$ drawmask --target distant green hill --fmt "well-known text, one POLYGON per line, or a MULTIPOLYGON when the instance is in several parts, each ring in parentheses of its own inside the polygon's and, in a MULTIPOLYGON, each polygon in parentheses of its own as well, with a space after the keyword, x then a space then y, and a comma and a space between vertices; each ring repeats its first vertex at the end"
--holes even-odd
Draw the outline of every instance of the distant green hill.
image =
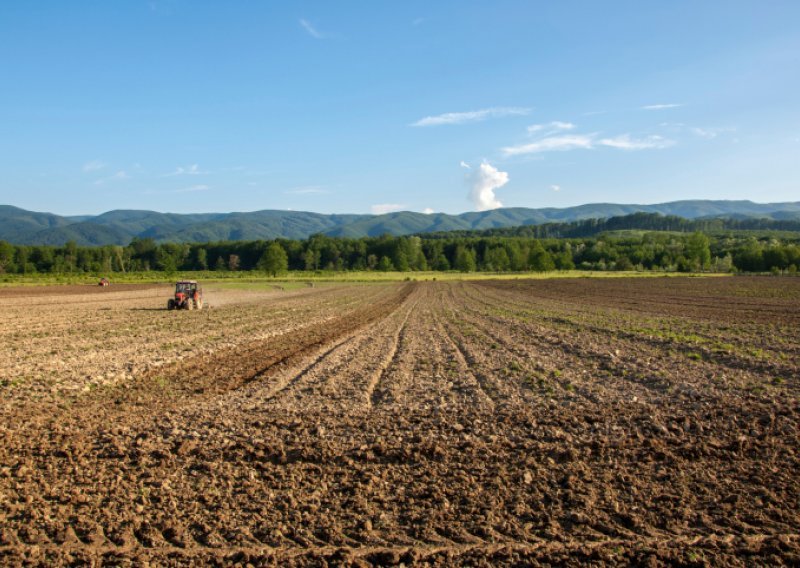
POLYGON ((74 223, 69 219, 48 213, 41 213, 28 211, 12 206, 0 205, 0 239, 21 244, 27 241, 33 242, 33 235, 39 232, 58 228, 74 223))
POLYGON ((396 235, 451 231, 467 231, 625 216, 638 212, 677 216, 689 219, 713 218, 795 220, 800 219, 800 202, 761 204, 745 201, 725 201, 693 200, 648 205, 598 203, 566 208, 504 208, 481 212, 470 212, 457 215, 438 213, 395 212, 382 215, 329 215, 307 212, 268 210, 252 212, 196 214, 175 214, 133 210, 115 210, 95 216, 79 216, 65 217, 47 213, 32 212, 10 206, 0 206, 0 239, 16 244, 63 244, 71 240, 80 245, 128 244, 133 238, 151 238, 160 242, 193 242, 255 240, 279 238, 301 239, 317 233, 346 237, 378 236, 385 233, 396 235))

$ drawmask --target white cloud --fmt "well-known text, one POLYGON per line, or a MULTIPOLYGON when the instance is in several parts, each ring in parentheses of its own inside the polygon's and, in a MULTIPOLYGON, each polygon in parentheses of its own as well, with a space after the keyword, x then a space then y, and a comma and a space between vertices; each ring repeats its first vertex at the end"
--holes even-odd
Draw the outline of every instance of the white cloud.
POLYGON ((427 215, 433 214, 435 212, 434 209, 430 208, 424 208, 422 212, 427 215))
POLYGON ((325 35, 319 32, 310 22, 306 20, 301 18, 299 21, 300 24, 307 33, 311 36, 316 39, 325 39, 325 35))
POLYGON ((554 132, 574 129, 575 125, 569 122, 553 121, 546 124, 536 124, 532 125, 527 128, 529 134, 532 134, 544 131, 554 132))
POLYGON ((467 169, 471 169, 471 166, 464 161, 463 160, 460 162, 460 166, 463 168, 467 169))
POLYGON ((550 189, 554 192, 560 192, 561 190, 561 186, 554 184, 552 185, 550 185, 550 189))
POLYGON ((530 113, 530 109, 526 108, 510 107, 494 107, 475 111, 446 113, 434 116, 429 116, 421 119, 411 124, 411 126, 420 127, 459 124, 482 121, 491 118, 496 118, 519 115, 526 115, 530 113))
POLYGON ((595 134, 587 135, 569 135, 553 136, 544 138, 531 143, 501 148, 501 151, 507 156, 511 156, 537 153, 551 151, 561 151, 577 149, 589 149, 593 147, 593 141, 595 134))
POLYGON ((689 130, 695 135, 707 139, 711 139, 715 138, 721 134, 735 132, 737 128, 704 128, 694 127, 689 130))
POLYGON ((711 139, 715 138, 718 134, 717 130, 711 129, 707 129, 695 127, 691 129, 694 134, 702 138, 711 139))
POLYGON ((381 215, 402 210, 407 206, 403 204, 390 204, 377 204, 371 206, 371 210, 372 214, 377 215, 381 215))
POLYGON ((681 107, 685 105, 678 103, 668 103, 666 104, 655 104, 642 106, 641 109, 646 110, 661 110, 681 107))
POLYGON ((128 174, 125 171, 121 170, 114 174, 104 178, 99 179, 94 182, 95 185, 102 185, 109 182, 119 181, 124 180, 129 178, 128 174))
POLYGON ((488 163, 484 162, 479 168, 467 175, 467 181, 470 186, 470 190, 469 197, 478 211, 484 211, 502 207, 502 203, 497 198, 495 194, 496 190, 508 183, 509 179, 509 173, 500 171, 488 163))
POLYGON ((611 138, 606 138, 599 140, 598 145, 627 150, 660 149, 666 148, 673 145, 674 141, 662 137, 657 135, 653 135, 638 139, 631 138, 629 134, 624 134, 611 138))
POLYGON ((82 165, 82 172, 92 172, 97 171, 106 167, 106 164, 99 160, 92 160, 82 165))
POLYGON ((500 149, 505 156, 512 156, 532 154, 553 151, 564 151, 580 149, 591 149, 602 146, 626 150, 661 149, 674 145, 674 141, 655 135, 637 139, 632 137, 628 134, 619 135, 614 137, 597 139, 597 133, 568 135, 548 136, 530 143, 507 147, 500 149))
POLYGON ((204 175, 209 173, 208 171, 204 171, 200 170, 198 164, 193 164, 186 167, 182 167, 180 166, 175 169, 175 171, 164 175, 163 177, 177 176, 186 175, 204 175))

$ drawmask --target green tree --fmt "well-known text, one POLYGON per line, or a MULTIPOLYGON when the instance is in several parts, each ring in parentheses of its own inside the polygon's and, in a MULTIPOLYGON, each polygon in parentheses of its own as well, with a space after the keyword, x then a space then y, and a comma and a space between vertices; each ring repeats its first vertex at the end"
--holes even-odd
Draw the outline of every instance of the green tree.
POLYGON ((288 255, 282 246, 278 242, 273 242, 268 247, 258 262, 257 267, 275 277, 279 274, 285 273, 288 269, 288 255))
POLYGON ((397 270, 403 272, 409 271, 410 267, 407 254, 404 250, 398 249, 394 256, 393 263, 397 270))
POLYGON ((444 253, 440 253, 433 266, 434 270, 443 271, 447 271, 451 269, 450 263, 447 257, 444 253))
POLYGON ((511 261, 505 247, 501 246, 496 246, 487 250, 484 256, 484 269, 490 271, 506 271, 510 269, 511 261))
POLYGON ((378 270, 386 272, 394 270, 395 268, 392 262, 388 256, 382 256, 379 261, 377 266, 378 270))
POLYGON ((0 241, 0 273, 6 272, 10 273, 15 271, 16 267, 14 263, 15 251, 15 247, 6 241, 0 241))
POLYGON ((174 274, 177 270, 177 263, 175 258, 167 248, 159 247, 156 252, 156 262, 158 268, 168 274, 174 274))
POLYGON ((304 254, 303 259, 305 270, 309 271, 313 271, 318 269, 320 261, 320 254, 319 250, 308 248, 304 254))
POLYGON ((687 241, 686 246, 686 257, 691 267, 697 270, 705 270, 709 268, 711 261, 710 240, 706 235, 698 231, 692 234, 687 241))
POLYGON ((532 271, 542 272, 555 270, 555 264, 552 257, 548 251, 546 251, 540 242, 537 240, 532 243, 529 254, 529 265, 532 271))
POLYGON ((575 269, 575 265, 573 261, 572 253, 566 250, 555 255, 553 259, 555 264, 556 269, 561 270, 571 270, 575 269))
POLYGON ((203 270, 208 270, 208 260, 207 253, 206 249, 202 247, 197 247, 195 254, 195 263, 198 269, 203 270))
POLYGON ((460 244, 456 249, 454 261, 454 268, 459 271, 464 272, 474 272, 476 269, 476 264, 475 253, 471 248, 467 248, 460 244))

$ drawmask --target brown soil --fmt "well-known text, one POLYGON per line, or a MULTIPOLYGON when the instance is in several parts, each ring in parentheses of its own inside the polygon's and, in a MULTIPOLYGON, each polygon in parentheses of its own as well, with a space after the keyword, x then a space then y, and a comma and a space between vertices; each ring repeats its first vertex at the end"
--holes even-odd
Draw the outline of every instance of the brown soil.
POLYGON ((212 291, 218 307, 204 312, 166 312, 164 288, 117 290, 114 301, 99 305, 93 292, 57 297, 47 289, 29 299, 0 293, 0 563, 7 565, 393 565, 797 565, 800 561, 800 389, 800 279, 765 278, 500 281, 343 286, 284 292, 212 291))

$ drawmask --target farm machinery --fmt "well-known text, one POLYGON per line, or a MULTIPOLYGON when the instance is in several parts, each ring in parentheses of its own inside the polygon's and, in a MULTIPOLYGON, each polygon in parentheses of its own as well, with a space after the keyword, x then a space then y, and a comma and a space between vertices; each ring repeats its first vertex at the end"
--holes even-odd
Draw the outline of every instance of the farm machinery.
POLYGON ((203 295, 202 290, 198 285, 196 281, 178 281, 175 286, 175 290, 174 297, 168 300, 167 306, 168 310, 184 309, 188 310, 199 309, 203 309, 203 295))

